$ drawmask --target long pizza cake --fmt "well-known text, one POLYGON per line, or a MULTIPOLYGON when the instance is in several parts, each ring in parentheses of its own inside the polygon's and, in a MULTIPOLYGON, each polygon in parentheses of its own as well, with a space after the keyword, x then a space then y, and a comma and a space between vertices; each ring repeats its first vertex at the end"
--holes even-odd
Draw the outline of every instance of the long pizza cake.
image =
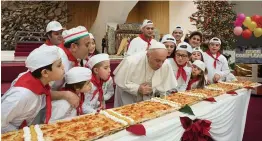
POLYGON ((215 97, 221 95, 225 93, 223 90, 219 90, 218 88, 218 90, 208 89, 193 89, 189 91, 188 92, 192 94, 196 94, 201 95, 205 98, 215 97))
POLYGON ((217 82, 219 83, 212 84, 205 87, 205 88, 210 89, 224 90, 225 92, 232 91, 242 88, 242 86, 241 85, 237 85, 224 82, 217 82))
POLYGON ((167 96, 166 98, 167 100, 175 102, 181 104, 182 107, 186 105, 192 105, 200 101, 199 97, 193 96, 185 95, 182 93, 178 93, 180 92, 176 93, 175 93, 167 96))
POLYGON ((113 114, 118 114, 120 116, 124 116, 133 119, 135 123, 138 123, 155 118, 170 112, 175 110, 175 108, 168 104, 164 104, 156 101, 152 101, 148 100, 149 101, 144 101, 132 104, 127 105, 120 107, 111 109, 110 112, 113 114))

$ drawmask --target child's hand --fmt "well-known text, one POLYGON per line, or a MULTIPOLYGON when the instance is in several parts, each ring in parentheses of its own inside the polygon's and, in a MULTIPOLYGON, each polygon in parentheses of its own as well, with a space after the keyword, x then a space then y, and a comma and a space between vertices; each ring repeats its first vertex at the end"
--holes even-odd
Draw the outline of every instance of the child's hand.
POLYGON ((219 74, 215 74, 213 78, 214 83, 215 82, 219 82, 217 81, 219 80, 221 76, 219 74))
POLYGON ((75 108, 79 106, 79 103, 80 99, 77 95, 70 91, 64 91, 65 93, 66 98, 64 99, 67 100, 70 104, 71 106, 75 108))

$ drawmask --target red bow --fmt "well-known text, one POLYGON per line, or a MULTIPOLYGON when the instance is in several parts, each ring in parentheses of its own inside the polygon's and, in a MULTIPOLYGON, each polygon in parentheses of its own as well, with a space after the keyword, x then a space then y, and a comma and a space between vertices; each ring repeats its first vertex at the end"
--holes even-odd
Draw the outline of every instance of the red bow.
POLYGON ((218 58, 221 54, 219 53, 221 52, 217 52, 216 54, 216 58, 213 58, 215 57, 211 54, 210 50, 207 50, 206 53, 211 57, 215 60, 214 61, 213 65, 216 70, 216 62, 219 61, 218 58))
MULTIPOLYGON (((46 94, 46 119, 45 123, 47 124, 51 116, 52 105, 51 104, 51 95, 50 91, 51 89, 49 85, 48 84, 44 86, 40 80, 32 76, 31 72, 28 72, 26 73, 20 77, 14 85, 14 87, 22 87, 26 88, 30 90, 34 93, 38 95, 46 94)), ((23 123, 21 125, 26 123, 24 120, 23 123)))
MULTIPOLYGON (((80 99, 79 106, 76 108, 78 117, 79 115, 83 115, 83 110, 82 106, 84 102, 85 98, 84 93, 80 93, 80 99)), ((64 88, 62 88, 61 91, 70 91, 76 94, 76 92, 72 90, 64 88)))
POLYGON ((181 75, 183 79, 186 83, 187 77, 185 69, 184 71, 184 67, 185 67, 187 63, 186 63, 183 65, 178 65, 178 64, 175 58, 173 58, 178 67, 178 71, 176 77, 177 80, 181 75))
POLYGON ((145 34, 139 34, 139 37, 146 42, 147 42, 148 46, 147 47, 147 51, 148 49, 151 44, 150 41, 151 43, 152 38, 148 39, 143 35, 145 34))
POLYGON ((197 76, 196 78, 190 79, 188 83, 187 89, 185 90, 191 90, 192 88, 192 84, 200 80, 199 79, 197 76))
POLYGON ((209 120, 202 120, 198 119, 192 120, 190 118, 186 117, 180 117, 180 120, 182 125, 185 130, 185 131, 182 136, 181 141, 213 141, 209 132, 211 123, 209 120))

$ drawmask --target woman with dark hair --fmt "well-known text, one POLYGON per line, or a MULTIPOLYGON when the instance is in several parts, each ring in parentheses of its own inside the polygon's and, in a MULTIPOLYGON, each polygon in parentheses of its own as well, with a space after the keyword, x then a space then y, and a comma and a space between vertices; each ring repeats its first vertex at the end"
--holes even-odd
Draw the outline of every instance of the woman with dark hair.
POLYGON ((203 37, 202 33, 198 31, 195 31, 191 33, 188 39, 188 43, 190 44, 192 48, 199 47, 201 45, 203 37))
POLYGON ((166 58, 174 58, 175 53, 174 53, 176 49, 176 40, 171 34, 167 34, 164 36, 163 37, 161 41, 161 43, 163 43, 166 47, 168 51, 168 57, 166 58))

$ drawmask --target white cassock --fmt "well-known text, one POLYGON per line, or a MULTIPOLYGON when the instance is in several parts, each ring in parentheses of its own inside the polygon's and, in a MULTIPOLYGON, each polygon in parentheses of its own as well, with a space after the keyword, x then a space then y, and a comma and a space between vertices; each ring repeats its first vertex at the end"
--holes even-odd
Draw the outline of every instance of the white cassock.
MULTIPOLYGON (((144 40, 139 37, 134 38, 132 41, 131 41, 129 46, 128 49, 126 56, 127 54, 127 56, 134 55, 136 53, 143 52, 147 50, 148 48, 148 43, 144 41, 144 40)), ((151 44, 155 44, 153 43, 158 42, 154 39, 152 39, 150 43, 151 44)))
MULTIPOLYGON (((184 67, 184 69, 186 73, 186 77, 187 75, 186 83, 183 79, 181 75, 177 80, 177 88, 176 86, 177 91, 185 91, 186 89, 191 76, 192 68, 187 65, 184 67)), ((176 77, 178 71, 178 67, 174 60, 172 59, 174 58, 169 58, 168 60, 172 67, 173 72, 176 77)))
MULTIPOLYGON (((97 88, 96 86, 92 85, 92 91, 91 89, 90 93, 85 93, 85 100, 83 104, 83 112, 84 114, 95 113, 99 107, 100 103, 98 97, 99 99, 99 95, 98 92, 92 100, 92 97, 94 92, 97 88)), ((109 100, 114 94, 113 80, 111 76, 110 79, 108 81, 104 82, 102 87, 103 91, 103 104, 106 109, 105 105, 105 101, 109 100)))
POLYGON ((154 70, 150 68, 146 54, 146 52, 141 52, 126 58, 121 62, 115 70, 114 73, 115 77, 114 77, 116 85, 115 97, 114 106, 116 107, 141 101, 151 99, 149 98, 154 97, 157 92, 161 94, 163 94, 167 91, 177 86, 177 82, 174 75, 172 71, 172 68, 166 59, 161 68, 155 71, 154 70), (143 97, 139 94, 138 93, 138 89, 140 85, 140 84, 144 83, 147 82, 151 84, 153 89, 153 95, 151 96, 143 96, 143 97))
MULTIPOLYGON (((214 83, 213 80, 213 78, 215 74, 219 74, 221 77, 221 79, 223 79, 230 73, 230 69, 229 68, 227 59, 221 54, 218 58, 219 61, 216 61, 216 69, 213 64, 214 64, 214 59, 205 52, 203 54, 204 62, 208 71, 208 76, 207 76, 209 81, 211 82, 209 83, 214 83)), ((214 57, 216 57, 215 55, 214 57)), ((220 79, 219 81, 221 81, 220 79)))
MULTIPOLYGON (((13 86, 18 78, 24 74, 22 72, 16 80, 12 82, 11 87, 1 98, 1 132, 3 133, 14 130, 17 130, 23 121, 26 119, 28 127, 29 126, 30 126, 38 114, 41 109, 45 108, 46 102, 46 97, 43 93, 43 95, 38 95, 34 93, 28 89, 21 87, 13 87, 13 86)), ((35 123, 38 124, 40 123, 35 123)))

